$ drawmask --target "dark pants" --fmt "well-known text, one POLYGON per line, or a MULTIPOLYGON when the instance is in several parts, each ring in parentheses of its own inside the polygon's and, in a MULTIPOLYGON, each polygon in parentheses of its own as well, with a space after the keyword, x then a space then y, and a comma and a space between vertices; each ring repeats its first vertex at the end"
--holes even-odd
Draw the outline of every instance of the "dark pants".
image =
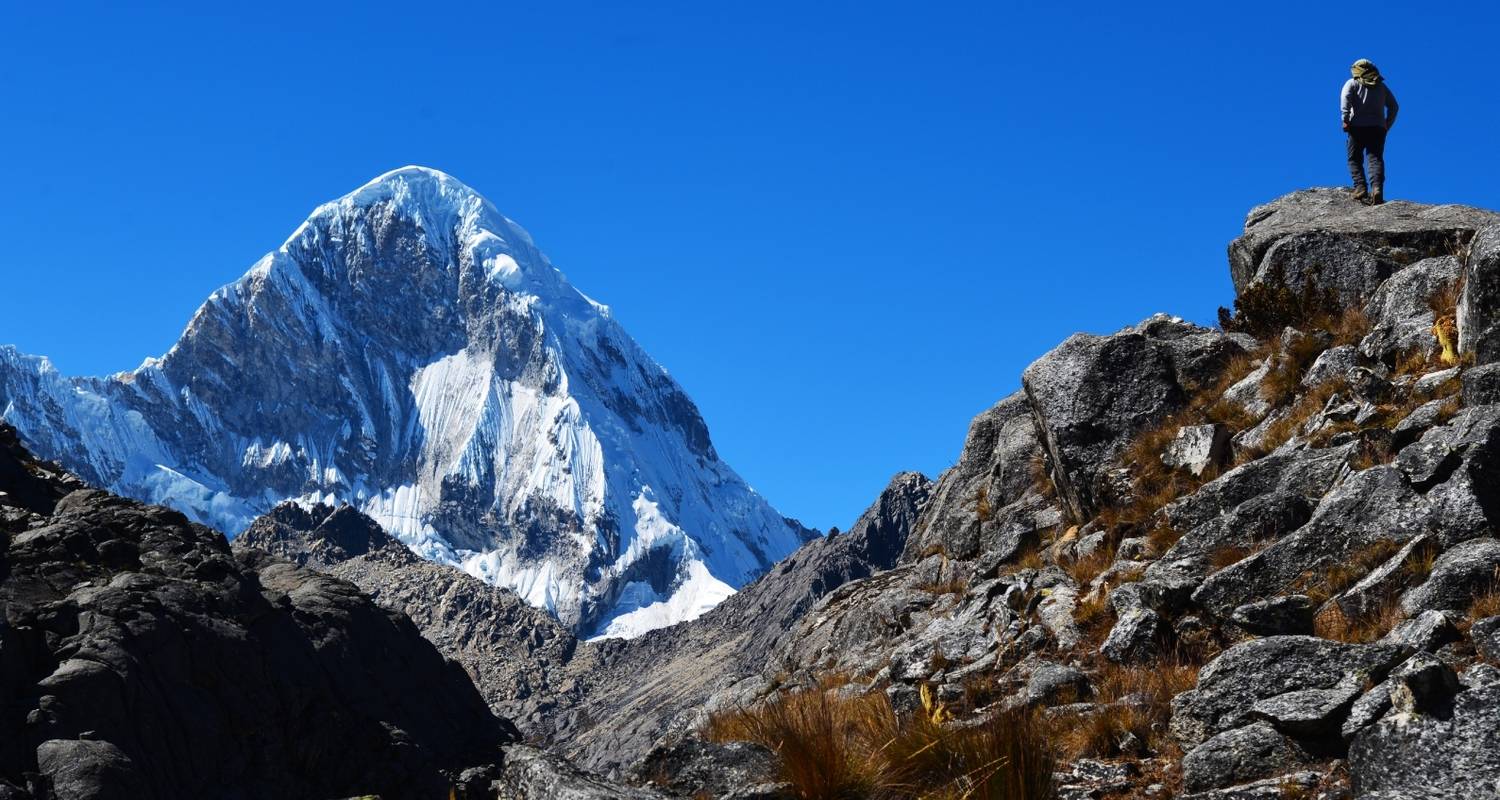
POLYGON ((1351 177, 1356 190, 1365 190, 1366 180, 1364 162, 1367 153, 1369 162, 1369 184, 1372 190, 1378 193, 1382 190, 1385 175, 1383 154, 1387 132, 1386 128, 1377 126, 1358 126, 1348 128, 1347 147, 1348 163, 1351 177))

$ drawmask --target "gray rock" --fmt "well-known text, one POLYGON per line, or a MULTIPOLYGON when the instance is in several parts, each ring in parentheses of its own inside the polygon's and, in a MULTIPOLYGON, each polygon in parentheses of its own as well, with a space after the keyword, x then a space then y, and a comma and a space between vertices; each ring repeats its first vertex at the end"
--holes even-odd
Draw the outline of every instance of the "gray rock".
POLYGON ((1429 301, 1437 293, 1460 279, 1463 271, 1462 263, 1453 256, 1441 256, 1422 260, 1396 272, 1383 282, 1364 306, 1364 312, 1372 328, 1358 346, 1364 357, 1391 363, 1402 354, 1414 351, 1431 354, 1439 345, 1431 329, 1435 320, 1429 301))
POLYGON ((1081 522, 1090 519, 1109 493, 1105 474, 1135 434, 1183 406, 1192 393, 1211 384, 1230 358, 1247 350, 1250 342, 1160 315, 1109 336, 1076 334, 1024 370, 1022 382, 1048 458, 1051 477, 1064 508, 1073 520, 1081 522))
POLYGON ((1304 388, 1314 387, 1330 380, 1344 377, 1359 365, 1360 353, 1354 345, 1343 345, 1323 351, 1308 368, 1301 383, 1304 388))
POLYGON ((72 739, 53 739, 42 742, 36 749, 37 768, 41 774, 49 776, 55 796, 60 800, 134 800, 145 795, 150 784, 140 770, 124 752, 110 742, 72 739))
POLYGON ((1457 676, 1449 666, 1430 653, 1419 652, 1393 670, 1390 676, 1390 699, 1395 710, 1404 715, 1423 714, 1446 716, 1459 684, 1457 676))
POLYGON ((711 796, 722 797, 739 788, 773 783, 776 775, 776 759, 771 751, 757 744, 742 742, 722 744, 708 742, 693 736, 687 736, 667 744, 658 745, 638 764, 631 769, 632 782, 681 797, 711 796))
POLYGON ((1349 741, 1361 731, 1381 718, 1392 707, 1391 690, 1394 684, 1392 680, 1388 679, 1377 684, 1355 701, 1341 726, 1341 736, 1344 741, 1349 741))
POLYGON ((1413 383, 1412 388, 1416 393, 1428 393, 1435 392, 1449 382, 1460 378, 1461 370, 1456 366, 1423 374, 1413 383))
POLYGON ((1469 630, 1469 635, 1476 650, 1483 658, 1493 662, 1500 662, 1500 616, 1493 616, 1474 621, 1469 630))
POLYGON ((1494 798, 1500 781, 1500 684, 1491 684, 1457 692, 1447 718, 1423 714, 1393 714, 1364 729, 1351 742, 1348 760, 1352 786, 1357 797, 1375 796, 1409 798, 1494 798))
POLYGON ((1306 763, 1310 759, 1295 743, 1266 723, 1255 723, 1215 735, 1188 752, 1182 762, 1184 788, 1191 792, 1221 788, 1281 774, 1306 763))
POLYGON ((1284 356, 1274 355, 1263 360, 1243 378, 1232 385, 1223 395, 1224 399, 1239 406, 1256 419, 1263 418, 1271 409, 1271 405, 1264 395, 1262 387, 1266 378, 1284 356))
POLYGON ((1500 540, 1484 538, 1471 540, 1457 544, 1438 557, 1428 578, 1423 584, 1408 591, 1401 599, 1402 608, 1409 615, 1416 615, 1429 610, 1464 610, 1477 594, 1497 587, 1497 569, 1500 569, 1500 540))
POLYGON ((1477 233, 1469 245, 1469 253, 1464 272, 1464 286, 1457 312, 1460 352, 1473 355, 1476 364, 1486 364, 1500 360, 1500 295, 1500 224, 1492 224, 1477 233))
POLYGON ((1392 428, 1392 445, 1398 451, 1426 431, 1439 423, 1444 407, 1449 401, 1446 397, 1427 402, 1415 409, 1392 428))
POLYGON ((1193 601, 1223 617, 1241 604, 1284 591, 1305 573, 1320 571, 1344 560, 1348 555, 1381 539, 1403 542, 1431 525, 1432 510, 1412 488, 1401 472, 1391 466, 1377 466, 1351 475, 1322 499, 1307 524, 1260 551, 1208 577, 1193 594, 1193 601))
POLYGON ((1314 609, 1310 600, 1304 594, 1276 597, 1239 606, 1230 615, 1231 621, 1248 632, 1258 635, 1312 634, 1314 609))
POLYGON ((1460 639, 1461 635, 1455 624, 1453 615, 1442 611, 1431 610, 1423 612, 1417 616, 1403 621, 1382 639, 1383 642, 1400 645, 1416 651, 1434 652, 1443 645, 1460 639))
POLYGON ((1219 467, 1226 462, 1229 454, 1230 432, 1226 426, 1218 424, 1183 426, 1162 453, 1162 462, 1170 467, 1183 469, 1196 476, 1200 476, 1210 469, 1219 467))
POLYGON ((1346 644, 1306 636, 1274 636, 1241 643, 1224 652, 1200 671, 1197 688, 1178 695, 1172 702, 1171 733, 1186 746, 1193 746, 1213 735, 1249 723, 1254 703, 1289 692, 1310 689, 1333 689, 1348 680, 1379 679, 1406 654, 1394 645, 1368 645, 1346 644))
POLYGON ((913 534, 906 543, 903 561, 910 563, 939 549, 952 558, 971 558, 980 550, 985 530, 1003 524, 1001 510, 1019 500, 1033 487, 1032 461, 1040 456, 1040 449, 1030 411, 1023 394, 1018 391, 973 419, 957 464, 942 474, 932 489, 932 498, 913 534))
POLYGON ((1373 612, 1404 584, 1405 578, 1404 566, 1413 553, 1421 549, 1438 546, 1436 534, 1423 533, 1406 543, 1391 557, 1364 576, 1334 599, 1345 614, 1356 616, 1373 612))
MULTIPOLYGON (((1182 795, 1180 800, 1284 800, 1288 795, 1289 790, 1311 791, 1319 784, 1321 776, 1315 771, 1302 771, 1226 788, 1182 795)), ((1403 800, 1399 798, 1388 798, 1385 800, 1403 800)))
POLYGON ((1363 692, 1362 683, 1357 679, 1345 679, 1333 688, 1296 690, 1258 701, 1251 708, 1251 717, 1269 722, 1279 731, 1302 740, 1318 741, 1338 732, 1350 708, 1363 692))
POLYGON ((1144 608, 1137 608, 1128 611, 1117 620, 1100 648, 1100 653, 1114 663, 1137 663, 1149 660, 1160 653, 1162 641, 1166 628, 1159 615, 1154 611, 1144 608))
POLYGON ((1394 202, 1367 208, 1353 201, 1348 193, 1337 189, 1312 189, 1293 193, 1251 210, 1246 220, 1244 234, 1229 245, 1231 274, 1237 293, 1243 293, 1251 284, 1267 280, 1279 270, 1287 286, 1299 287, 1309 280, 1314 286, 1332 289, 1345 304, 1359 304, 1371 297, 1385 280, 1399 270, 1427 258, 1452 255, 1481 228, 1500 218, 1491 212, 1460 206, 1430 206, 1406 202, 1394 202))
POLYGON ((514 745, 506 749, 503 775, 492 788, 498 800, 633 800, 665 800, 665 795, 651 790, 621 786, 598 776, 579 769, 559 756, 530 746, 514 745))
POLYGON ((1461 374, 1462 388, 1462 397, 1467 405, 1479 405, 1500 404, 1500 364, 1490 363, 1470 367, 1463 370, 1461 374))
POLYGON ((1483 663, 1474 663, 1459 676, 1460 685, 1465 689, 1472 689, 1496 684, 1500 684, 1500 669, 1491 664, 1483 663))
POLYGON ((1070 703, 1090 696, 1091 690, 1086 675, 1076 668, 1042 660, 1033 668, 1027 680, 1023 695, 1025 704, 1034 706, 1070 703))

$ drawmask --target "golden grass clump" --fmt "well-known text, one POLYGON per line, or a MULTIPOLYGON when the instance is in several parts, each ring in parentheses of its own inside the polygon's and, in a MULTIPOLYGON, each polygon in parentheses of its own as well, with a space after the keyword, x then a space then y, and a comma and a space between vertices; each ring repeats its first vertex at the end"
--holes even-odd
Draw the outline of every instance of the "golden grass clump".
POLYGON ((1348 643, 1369 643, 1383 637, 1405 618, 1397 596, 1392 595, 1384 598, 1380 604, 1366 613, 1354 613, 1346 610, 1337 603, 1331 603, 1314 618, 1314 635, 1326 639, 1348 643))
POLYGON ((1498 570, 1487 588, 1475 596, 1467 610, 1467 620, 1475 620, 1500 615, 1500 570, 1498 570))
POLYGON ((1320 569, 1311 570, 1303 574, 1294 585, 1310 598, 1314 603, 1322 603, 1342 593, 1393 556, 1401 549, 1401 544, 1391 539, 1380 539, 1360 548, 1336 563, 1320 569))
POLYGON ((1127 753, 1122 750, 1122 742, 1136 741, 1153 753, 1173 756, 1180 755, 1177 745, 1166 732, 1171 713, 1171 698, 1196 686, 1198 666, 1178 659, 1165 658, 1155 663, 1132 666, 1101 662, 1095 679, 1096 707, 1090 714, 1060 717, 1052 721, 1053 733, 1065 759, 1106 758, 1144 753, 1127 753))
POLYGON ((924 688, 921 708, 908 717, 896 714, 884 692, 853 698, 834 698, 822 690, 779 696, 757 707, 713 714, 701 733, 712 741, 752 741, 774 751, 780 774, 801 800, 918 800, 1039 800, 1053 796, 1054 753, 1038 718, 1029 712, 1000 712, 971 727, 951 725, 947 710, 924 688))

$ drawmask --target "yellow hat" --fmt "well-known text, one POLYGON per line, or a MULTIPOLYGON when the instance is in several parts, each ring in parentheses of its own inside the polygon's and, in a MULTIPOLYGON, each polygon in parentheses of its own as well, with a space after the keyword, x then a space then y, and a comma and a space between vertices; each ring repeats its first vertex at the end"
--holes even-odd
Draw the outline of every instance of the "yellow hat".
POLYGON ((1367 85, 1374 85, 1380 82, 1382 78, 1376 65, 1367 59, 1358 59, 1350 68, 1352 77, 1367 85))

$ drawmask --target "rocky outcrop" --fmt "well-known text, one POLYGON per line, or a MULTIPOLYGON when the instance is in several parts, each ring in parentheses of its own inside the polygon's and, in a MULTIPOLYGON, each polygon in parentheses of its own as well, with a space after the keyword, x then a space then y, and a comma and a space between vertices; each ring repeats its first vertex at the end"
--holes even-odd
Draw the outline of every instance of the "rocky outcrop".
POLYGON ((1237 293, 1243 293, 1255 283, 1274 279, 1293 287, 1311 286, 1333 290, 1344 304, 1355 305, 1365 302, 1389 276, 1423 259, 1459 254, 1477 231, 1500 220, 1494 212, 1457 205, 1431 206, 1399 201, 1368 207, 1357 203, 1345 190, 1314 189, 1296 192, 1249 211, 1242 235, 1229 245, 1230 272, 1237 293))
POLYGON ((1128 490, 1112 483, 1107 472, 1133 436, 1184 406, 1193 393, 1212 384, 1230 359, 1251 349, 1255 344, 1249 337, 1228 335, 1161 315, 1107 337, 1077 333, 1027 368, 1021 380, 1047 458, 1050 477, 1063 507, 1074 522, 1088 521, 1108 500, 1116 499, 1128 490))
POLYGON ((1455 692, 1446 708, 1424 710, 1415 708, 1394 712, 1356 737, 1350 745, 1349 762, 1353 791, 1360 797, 1397 798, 1495 798, 1500 779, 1500 683, 1492 682, 1455 692))
POLYGON ((460 668, 440 655, 404 616, 381 609, 350 584, 257 551, 232 552, 222 536, 167 509, 142 505, 80 484, 23 452, 12 429, 0 425, 0 540, 5 544, 0 564, 0 785, 13 796, 79 798, 219 796, 254 797, 338 797, 375 793, 393 797, 481 796, 502 768, 501 747, 518 739, 514 726, 492 715, 460 668))
POLYGON ((931 504, 906 546, 903 561, 912 562, 938 551, 954 558, 972 558, 979 554, 1018 546, 1021 539, 1058 521, 1048 505, 1013 505, 1035 488, 1037 463, 1042 454, 1028 404, 1023 394, 1016 392, 973 419, 957 464, 942 474, 933 489, 931 504))
POLYGON ((1500 220, 1482 230, 1471 242, 1464 274, 1464 288, 1457 312, 1457 320, 1460 350, 1473 358, 1477 364, 1487 364, 1500 360, 1500 306, 1500 220))

